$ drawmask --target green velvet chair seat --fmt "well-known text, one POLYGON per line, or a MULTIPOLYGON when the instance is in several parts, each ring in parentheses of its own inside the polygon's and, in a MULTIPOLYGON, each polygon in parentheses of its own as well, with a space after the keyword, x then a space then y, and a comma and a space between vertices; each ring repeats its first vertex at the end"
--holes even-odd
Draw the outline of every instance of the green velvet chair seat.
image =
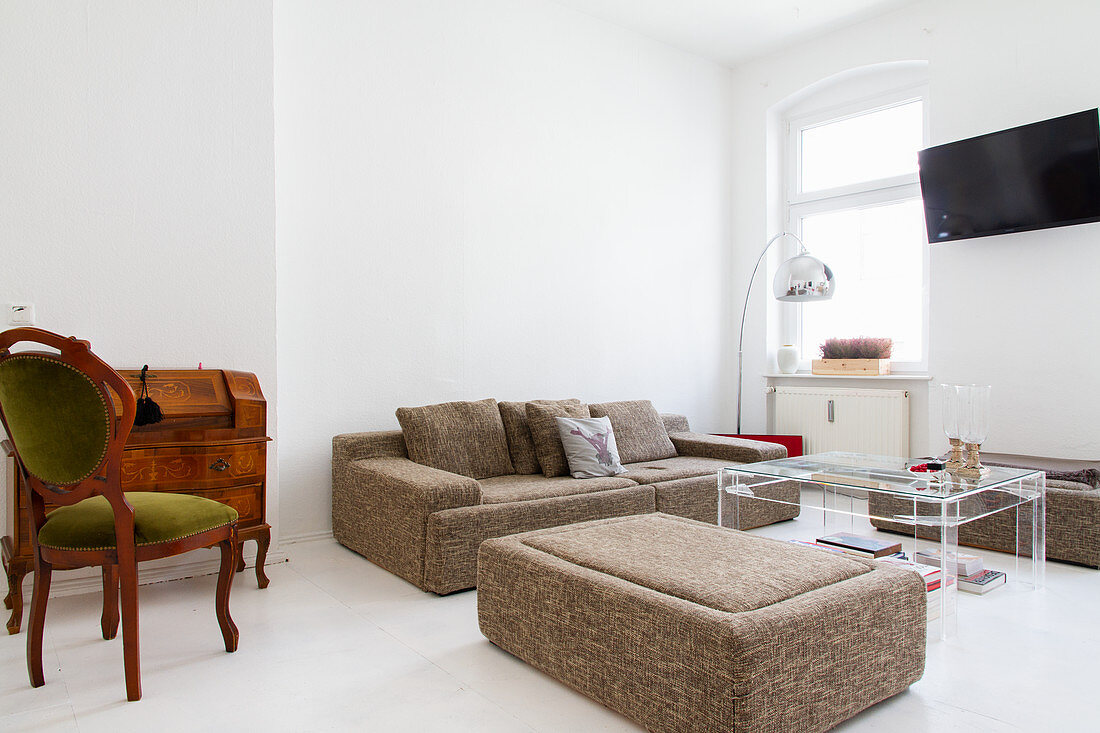
MULTIPOLYGON (((177 540, 230 524, 238 519, 238 512, 233 508, 215 501, 193 495, 146 492, 126 492, 125 496, 135 510, 135 540, 137 547, 177 540)), ((114 514, 106 498, 95 496, 66 507, 61 507, 49 513, 38 535, 39 545, 60 550, 96 550, 115 548, 114 514)))

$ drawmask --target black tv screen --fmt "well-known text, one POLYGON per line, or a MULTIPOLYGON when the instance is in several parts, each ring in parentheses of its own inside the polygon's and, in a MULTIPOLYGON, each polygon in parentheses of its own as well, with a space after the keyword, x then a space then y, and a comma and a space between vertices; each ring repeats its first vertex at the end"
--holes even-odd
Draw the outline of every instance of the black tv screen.
POLYGON ((931 243, 1100 221, 1100 123, 1097 108, 1086 111, 925 149, 919 152, 919 171, 928 238, 931 243))

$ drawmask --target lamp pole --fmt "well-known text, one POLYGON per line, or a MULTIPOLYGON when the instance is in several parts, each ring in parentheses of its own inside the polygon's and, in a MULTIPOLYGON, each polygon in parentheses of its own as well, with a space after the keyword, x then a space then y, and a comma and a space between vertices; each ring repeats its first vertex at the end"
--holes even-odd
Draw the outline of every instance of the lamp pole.
POLYGON ((784 236, 790 236, 798 242, 802 252, 807 251, 801 239, 792 233, 784 231, 770 238, 758 258, 756 262, 746 290, 745 302, 743 307, 740 328, 738 355, 738 380, 736 433, 741 435, 742 396, 743 376, 743 344, 745 323, 751 290, 756 274, 761 263, 773 243, 784 236))

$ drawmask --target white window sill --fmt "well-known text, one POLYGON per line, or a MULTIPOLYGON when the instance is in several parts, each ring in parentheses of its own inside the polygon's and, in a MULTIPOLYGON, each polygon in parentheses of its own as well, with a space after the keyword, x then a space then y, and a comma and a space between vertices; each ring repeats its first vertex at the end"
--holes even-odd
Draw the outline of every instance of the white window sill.
POLYGON ((926 373, 895 373, 884 375, 862 374, 840 375, 820 375, 807 372, 800 372, 792 374, 772 373, 762 375, 767 379, 801 379, 820 380, 829 379, 852 380, 881 380, 904 381, 930 381, 934 378, 926 373))

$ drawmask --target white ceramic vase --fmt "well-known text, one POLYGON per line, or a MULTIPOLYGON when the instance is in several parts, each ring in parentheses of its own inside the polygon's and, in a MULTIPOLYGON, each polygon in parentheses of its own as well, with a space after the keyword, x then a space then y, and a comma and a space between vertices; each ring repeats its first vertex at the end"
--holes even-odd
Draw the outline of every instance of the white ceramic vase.
POLYGON ((797 372, 799 364, 799 352, 796 346, 792 345, 782 345, 777 351, 777 361, 780 372, 784 374, 793 374, 797 372))

